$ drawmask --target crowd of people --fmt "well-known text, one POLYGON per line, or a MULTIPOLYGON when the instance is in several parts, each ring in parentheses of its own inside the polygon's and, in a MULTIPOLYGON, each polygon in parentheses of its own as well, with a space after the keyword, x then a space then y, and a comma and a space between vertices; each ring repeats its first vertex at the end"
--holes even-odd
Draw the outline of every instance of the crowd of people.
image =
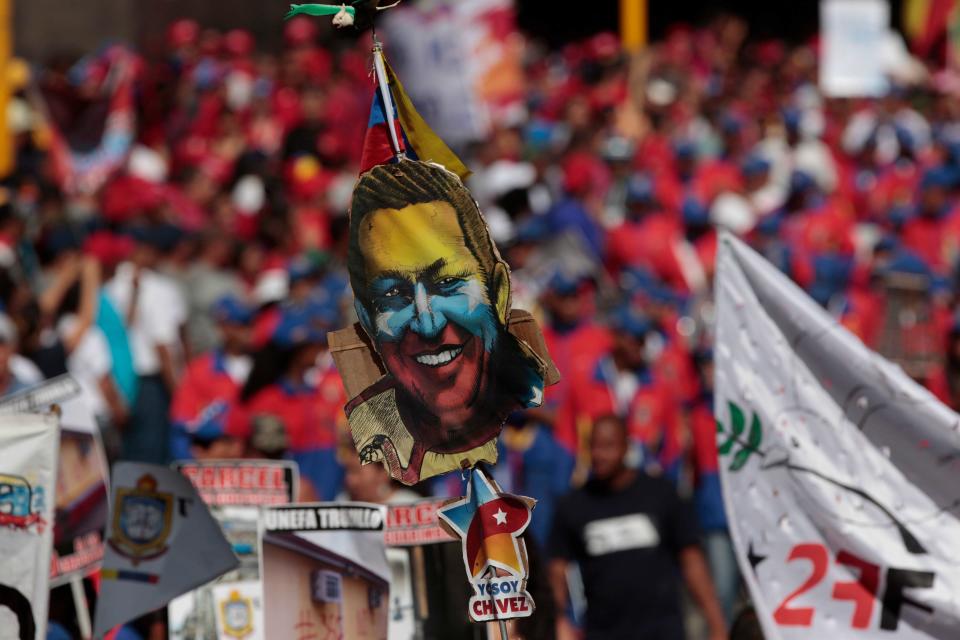
MULTIPOLYGON (((605 33, 552 52, 530 47, 524 61, 524 116, 494 124, 488 138, 461 152, 473 175, 468 182, 512 271, 514 306, 535 312, 562 380, 547 390, 544 406, 511 415, 500 439, 500 462, 491 471, 504 488, 539 500, 529 537, 564 577, 569 560, 579 563, 587 599, 586 637, 627 637, 649 618, 649 638, 678 638, 679 574, 702 605, 712 637, 721 638, 737 611, 739 580, 720 493, 712 402, 712 286, 719 233, 725 229, 746 239, 871 347, 884 347, 890 274, 906 274, 920 283, 922 334, 934 355, 915 373, 944 403, 960 408, 960 324, 956 319, 960 234, 960 135, 957 100, 922 86, 896 86, 879 99, 826 99, 817 88, 817 45, 752 40, 740 19, 724 18, 698 29, 679 25, 637 57, 626 56, 615 37, 605 33), (635 515, 626 548, 598 524, 635 515), (648 584, 639 601, 628 581, 632 575, 648 584), (692 549, 704 552, 714 588, 692 549)), ((286 457, 299 463, 305 499, 333 499, 344 490, 344 456, 355 455, 346 436, 345 395, 327 345, 327 333, 355 321, 345 262, 347 218, 372 92, 367 41, 328 40, 314 21, 288 22, 283 51, 264 54, 245 31, 218 33, 185 20, 170 25, 164 58, 150 61, 109 49, 76 63, 38 66, 9 111, 17 142, 16 170, 4 180, 0 210, 0 393, 10 394, 67 371, 78 379, 112 458, 164 463, 183 458, 286 457), (100 147, 85 158, 110 161, 110 133, 123 129, 103 108, 118 89, 121 63, 130 75, 135 139, 120 168, 93 187, 68 175, 96 179, 77 152, 65 163, 57 145, 100 147)), ((460 495, 460 477, 449 477, 416 488, 423 494, 460 495)), ((585 624, 558 592, 562 634, 585 624)))

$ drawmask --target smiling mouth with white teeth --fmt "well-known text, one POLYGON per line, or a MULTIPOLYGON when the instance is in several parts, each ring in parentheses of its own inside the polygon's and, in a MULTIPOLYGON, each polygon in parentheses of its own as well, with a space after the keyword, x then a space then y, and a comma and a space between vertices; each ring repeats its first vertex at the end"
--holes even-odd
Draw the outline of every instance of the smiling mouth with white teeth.
POLYGON ((442 366, 449 363, 459 356, 463 349, 461 345, 443 350, 436 353, 416 355, 415 360, 419 363, 427 366, 436 367, 442 366))

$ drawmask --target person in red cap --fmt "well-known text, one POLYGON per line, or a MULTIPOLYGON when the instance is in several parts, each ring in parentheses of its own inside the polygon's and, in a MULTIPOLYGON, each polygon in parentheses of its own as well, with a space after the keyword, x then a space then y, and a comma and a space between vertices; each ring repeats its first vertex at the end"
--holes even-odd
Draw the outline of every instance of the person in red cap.
POLYGON ((602 200, 596 199, 596 194, 604 192, 602 185, 606 180, 607 171, 600 160, 586 153, 574 153, 564 162, 564 184, 565 198, 551 208, 546 214, 552 233, 557 234, 570 232, 581 239, 589 253, 598 260, 603 256, 604 234, 598 222, 602 200), (596 215, 590 212, 596 208, 596 215))
POLYGON ((196 46, 199 40, 200 34, 200 27, 196 21, 189 19, 181 19, 171 23, 167 30, 167 45, 169 48, 171 56, 177 59, 182 63, 190 62, 196 53, 196 46))

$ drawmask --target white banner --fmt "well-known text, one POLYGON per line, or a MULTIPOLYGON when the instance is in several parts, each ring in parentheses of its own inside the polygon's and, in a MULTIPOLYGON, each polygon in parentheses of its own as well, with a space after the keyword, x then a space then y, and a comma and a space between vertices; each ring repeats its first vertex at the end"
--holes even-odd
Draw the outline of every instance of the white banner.
POLYGON ((431 3, 406 3, 386 13, 380 24, 390 61, 419 112, 441 138, 454 147, 489 135, 491 122, 501 122, 523 106, 524 82, 522 70, 523 40, 515 27, 514 0, 445 0, 431 3))
POLYGON ((840 97, 879 96, 886 92, 888 85, 886 72, 890 34, 890 3, 886 0, 821 0, 820 9, 822 47, 819 72, 819 83, 822 91, 828 96, 840 97))
POLYGON ((960 472, 960 419, 899 369, 862 345, 772 265, 727 233, 721 239, 717 284, 716 402, 717 434, 724 496, 740 564, 768 640, 957 638, 960 627, 960 472))
POLYGON ((54 415, 0 415, 0 640, 41 640, 46 637, 47 608, 49 593, 48 579, 50 570, 57 466, 58 422, 54 415))
POLYGON ((107 545, 101 571, 101 591, 97 604, 94 634, 97 638, 114 627, 167 604, 172 598, 201 585, 236 567, 239 563, 223 533, 189 480, 178 472, 163 466, 119 461, 114 467, 111 486, 113 498, 107 525, 107 545))

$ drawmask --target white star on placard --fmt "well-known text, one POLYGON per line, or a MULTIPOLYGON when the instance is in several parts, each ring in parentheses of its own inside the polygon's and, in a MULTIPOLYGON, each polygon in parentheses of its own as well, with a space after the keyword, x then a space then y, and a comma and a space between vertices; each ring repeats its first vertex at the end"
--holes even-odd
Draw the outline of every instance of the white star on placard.
POLYGON ((499 526, 500 525, 505 524, 507 519, 507 515, 502 509, 498 509, 498 510, 493 516, 499 526))

